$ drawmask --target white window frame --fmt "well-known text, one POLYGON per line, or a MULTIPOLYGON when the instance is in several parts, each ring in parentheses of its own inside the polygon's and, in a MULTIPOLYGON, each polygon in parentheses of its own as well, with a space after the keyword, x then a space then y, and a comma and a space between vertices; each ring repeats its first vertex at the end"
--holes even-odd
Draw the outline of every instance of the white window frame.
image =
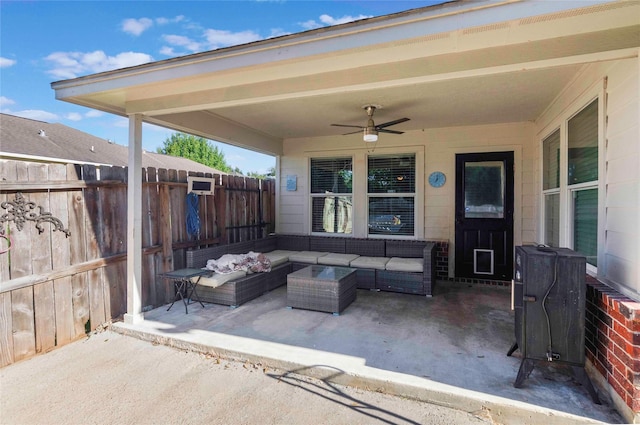
POLYGON ((419 153, 409 148, 407 151, 402 151, 392 154, 379 152, 367 153, 365 160, 365 183, 364 192, 366 196, 365 202, 366 214, 366 237, 373 239, 406 239, 410 240, 418 238, 418 225, 423 222, 418 220, 418 204, 420 197, 418 196, 419 184, 419 180, 423 174, 419 169, 419 153), (394 155, 414 155, 414 192, 382 193, 369 193, 368 188, 368 177, 369 173, 368 164, 369 157, 375 157, 392 156, 394 155), (413 216, 413 221, 414 225, 413 234, 409 235, 377 234, 370 234, 368 228, 370 214, 369 213, 369 202, 371 198, 386 198, 396 198, 400 197, 409 198, 413 198, 414 202, 413 216))
MULTIPOLYGON (((604 265, 604 248, 602 242, 604 238, 605 204, 604 194, 605 174, 605 146, 604 139, 605 123, 604 119, 605 113, 605 96, 603 87, 598 85, 573 103, 546 128, 549 128, 539 140, 540 176, 539 187, 541 195, 540 218, 540 240, 544 240, 546 234, 545 221, 546 207, 546 196, 558 192, 560 196, 560 215, 559 220, 560 226, 559 243, 561 247, 566 247, 573 249, 574 232, 573 213, 573 195, 578 191, 590 189, 598 189, 598 195, 597 264, 604 265), (593 181, 569 185, 567 172, 568 168, 568 122, 596 99, 598 103, 598 179, 593 181), (553 134, 559 127, 560 131, 560 179, 558 188, 543 190, 543 143, 545 139, 553 134)), ((587 263, 587 272, 592 275, 597 275, 598 268, 587 263)))
POLYGON ((321 155, 316 155, 308 157, 308 177, 309 185, 308 189, 309 209, 308 220, 311 235, 329 236, 336 237, 354 237, 354 219, 352 214, 351 219, 351 233, 331 232, 313 232, 313 198, 325 198, 329 195, 325 193, 313 193, 312 190, 311 176, 312 172, 312 160, 320 160, 343 159, 351 158, 352 184, 352 193, 333 193, 330 195, 335 197, 346 196, 351 198, 352 207, 352 211, 355 211, 355 198, 356 186, 355 175, 356 173, 354 169, 355 165, 355 159, 353 154, 336 153, 335 154, 321 155))

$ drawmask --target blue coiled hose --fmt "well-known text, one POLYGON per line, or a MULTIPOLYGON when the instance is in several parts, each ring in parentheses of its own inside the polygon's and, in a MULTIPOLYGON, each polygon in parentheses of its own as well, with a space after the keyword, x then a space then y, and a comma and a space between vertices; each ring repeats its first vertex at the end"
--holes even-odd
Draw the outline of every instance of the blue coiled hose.
POLYGON ((187 206, 186 229, 189 236, 194 236, 199 237, 200 229, 199 204, 199 196, 192 192, 187 194, 186 202, 187 200, 187 206))

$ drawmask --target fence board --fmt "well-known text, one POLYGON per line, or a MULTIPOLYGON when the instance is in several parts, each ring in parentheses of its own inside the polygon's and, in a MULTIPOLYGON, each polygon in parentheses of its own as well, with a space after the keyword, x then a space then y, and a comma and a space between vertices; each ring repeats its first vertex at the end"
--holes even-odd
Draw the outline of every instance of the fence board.
MULTIPOLYGON (((81 189, 67 190, 67 198, 69 227, 70 235, 68 239, 70 260, 71 264, 83 263, 87 261, 86 248, 86 238, 85 234, 86 224, 86 204, 84 198, 84 191, 81 189)), ((67 164, 67 178, 73 180, 78 179, 78 170, 73 164, 67 164)))
POLYGON ((103 222, 102 211, 99 202, 99 188, 90 187, 83 189, 86 212, 85 217, 85 232, 84 234, 87 260, 93 260, 101 257, 101 242, 104 238, 104 234, 102 232, 103 228, 100 224, 103 222))
POLYGON ((55 313, 56 333, 57 338, 56 343, 57 346, 65 345, 74 339, 74 327, 73 316, 72 293, 72 284, 71 277, 69 276, 54 280, 55 313))
POLYGON ((45 352, 55 347, 56 343, 55 311, 54 307, 55 303, 53 283, 54 282, 51 281, 33 286, 34 300, 35 326, 36 347, 35 348, 37 353, 45 352))
POLYGON ((84 334, 91 328, 90 319, 90 313, 87 276, 86 272, 85 272, 72 275, 72 299, 73 311, 74 333, 74 338, 75 338, 84 334))
POLYGON ((126 312, 126 293, 127 281, 126 268, 127 262, 125 261, 114 263, 106 266, 104 275, 106 279, 105 284, 105 290, 108 290, 109 298, 109 304, 105 306, 108 307, 109 317, 114 318, 118 318, 126 312))
POLYGON ((11 310, 13 335, 14 357, 15 361, 30 357, 36 353, 34 316, 33 301, 33 287, 28 287, 15 290, 11 292, 11 310))
MULTIPOLYGON (((49 223, 42 224, 44 231, 40 232, 36 227, 36 223, 31 221, 27 221, 23 230, 28 232, 30 235, 32 269, 32 273, 43 273, 52 269, 51 260, 51 228, 53 225, 49 223)), ((29 200, 35 203, 36 207, 34 211, 38 216, 45 212, 50 212, 49 195, 47 192, 34 192, 28 194, 29 200)), ((41 163, 30 163, 28 167, 29 182, 48 181, 48 169, 47 164, 41 163)))
POLYGON ((11 302, 11 295, 10 291, 5 293, 0 293, 0 368, 14 362, 13 329, 11 302))
MULTIPOLYGON (((9 249, 9 250, 0 254, 0 280, 4 282, 9 281, 11 278, 10 262, 12 254, 10 250, 15 248, 15 243, 12 247, 4 237, 1 241, 0 250, 9 249)), ((15 161, 10 161, 0 160, 1 169, 0 167, 1 177, 9 181, 13 180, 17 180, 17 169, 15 161)), ((6 237, 13 239, 12 230, 16 227, 7 222, 0 231, 4 230, 6 237)), ((0 191, 0 203, 13 199, 15 195, 11 192, 0 191)), ((1 214, 5 213, 5 209, 0 209, 1 214)))
MULTIPOLYGON (((60 231, 52 231, 50 236, 52 241, 51 264, 53 270, 66 267, 70 265, 70 240, 64 232, 60 231)), ((67 193, 64 191, 49 191, 49 197, 50 211, 53 216, 59 218, 66 230, 69 228, 69 215, 67 199, 67 193)), ((64 181, 67 177, 67 169, 65 165, 61 164, 50 164, 48 172, 48 181, 64 181)))
MULTIPOLYGON (((102 255, 111 255, 126 252, 127 220, 122 218, 127 216, 127 187, 123 185, 119 185, 106 188, 101 188, 101 203, 105 220, 102 224, 105 237, 102 255)), ((110 167, 110 174, 109 178, 112 180, 125 180, 127 168, 119 167, 110 167)))
POLYGON ((100 325, 107 322, 108 320, 105 313, 104 288, 103 268, 97 268, 87 272, 89 299, 89 306, 91 325, 91 330, 95 330, 100 325))

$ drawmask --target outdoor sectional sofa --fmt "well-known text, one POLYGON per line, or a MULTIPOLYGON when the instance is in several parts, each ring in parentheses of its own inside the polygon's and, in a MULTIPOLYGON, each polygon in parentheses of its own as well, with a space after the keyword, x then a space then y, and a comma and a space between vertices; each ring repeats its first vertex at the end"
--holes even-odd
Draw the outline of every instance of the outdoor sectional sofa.
POLYGON ((218 259, 225 254, 246 254, 251 251, 264 254, 271 260, 271 271, 264 273, 235 272, 229 275, 214 275, 210 278, 204 277, 197 287, 197 293, 202 301, 232 306, 236 307, 280 286, 285 285, 289 273, 314 264, 356 268, 357 288, 432 296, 433 286, 435 282, 435 265, 436 243, 427 241, 383 239, 367 239, 321 236, 288 235, 278 234, 261 239, 192 250, 186 252, 186 268, 204 268, 210 259, 218 259))

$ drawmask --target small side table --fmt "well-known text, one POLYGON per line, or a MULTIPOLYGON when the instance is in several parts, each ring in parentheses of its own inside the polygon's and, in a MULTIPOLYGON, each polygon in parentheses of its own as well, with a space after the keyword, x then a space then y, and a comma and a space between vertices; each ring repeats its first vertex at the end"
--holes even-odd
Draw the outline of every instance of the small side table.
POLYGON ((174 284, 174 288, 176 292, 174 300, 166 311, 169 311, 178 298, 182 299, 185 306, 185 311, 188 315, 188 301, 195 295, 196 300, 204 307, 204 303, 200 300, 196 290, 197 280, 194 284, 191 279, 194 277, 198 277, 198 281, 203 276, 212 273, 208 270, 190 268, 186 268, 160 274, 159 277, 172 280, 174 284))

